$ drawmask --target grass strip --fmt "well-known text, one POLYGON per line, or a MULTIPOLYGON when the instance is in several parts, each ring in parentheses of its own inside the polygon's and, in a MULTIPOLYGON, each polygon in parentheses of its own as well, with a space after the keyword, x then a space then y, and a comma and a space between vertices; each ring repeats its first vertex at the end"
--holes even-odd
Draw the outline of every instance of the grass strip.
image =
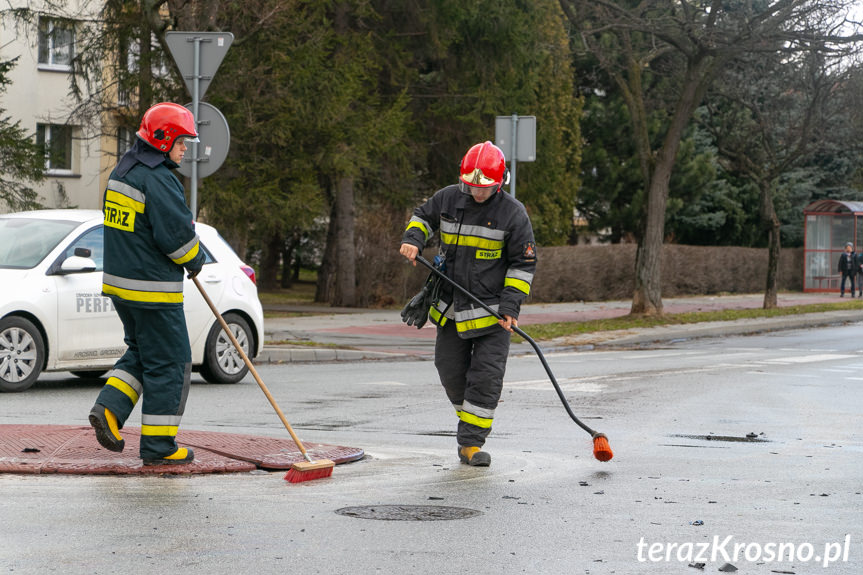
MULTIPOLYGON (((811 304, 765 309, 738 309, 668 314, 661 316, 637 317, 628 315, 619 317, 578 322, 561 322, 534 324, 522 327, 523 331, 537 341, 553 339, 560 337, 598 332, 687 324, 745 319, 778 317, 782 316, 848 310, 858 310, 863 308, 863 302, 844 302, 811 304)), ((514 336, 513 341, 522 340, 518 336, 514 336)))

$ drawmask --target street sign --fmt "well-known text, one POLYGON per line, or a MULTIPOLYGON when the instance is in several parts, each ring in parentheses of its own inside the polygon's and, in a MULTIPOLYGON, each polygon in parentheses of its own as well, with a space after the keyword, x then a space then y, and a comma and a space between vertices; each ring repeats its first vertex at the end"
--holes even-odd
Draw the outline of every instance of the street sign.
MULTIPOLYGON (((200 126, 200 112, 201 100, 233 41, 233 35, 228 32, 188 32, 177 31, 166 33, 166 43, 181 73, 192 98, 190 110, 200 126)), ((199 178, 210 174, 214 169, 201 176, 198 168, 205 164, 211 153, 216 148, 211 147, 209 151, 200 148, 207 153, 202 157, 198 143, 193 142, 190 147, 192 160, 188 164, 190 168, 190 208, 194 217, 197 217, 197 187, 199 178)), ((223 124, 227 135, 227 124, 223 116, 213 108, 223 124)), ((220 166, 224 158, 221 158, 216 167, 220 166)), ((218 123, 213 115, 213 125, 218 123)), ((223 149, 227 155, 227 143, 223 149)), ((214 141, 219 137, 214 135, 214 141)))
MULTIPOLYGON (((227 121, 220 111, 211 104, 204 102, 199 102, 199 114, 196 119, 200 142, 196 146, 198 154, 196 159, 192 156, 194 148, 190 147, 188 152, 181 165, 177 170, 181 174, 188 177, 192 176, 192 165, 197 159, 197 178, 204 178, 215 172, 223 163, 228 155, 230 142, 230 133, 227 121)), ((194 104, 190 103, 184 106, 191 111, 194 104)))
POLYGON ((520 116, 514 115, 512 116, 497 116, 495 122, 495 143, 504 153, 507 160, 513 160, 531 162, 536 160, 536 116, 520 116), (513 154, 512 146, 514 141, 516 145, 515 154, 513 154), (515 117, 516 131, 513 131, 513 121, 515 117))
POLYGON ((196 48, 199 53, 199 61, 197 73, 199 80, 197 97, 202 99, 234 38, 232 33, 226 32, 195 32, 173 31, 166 33, 166 42, 170 52, 179 69, 189 93, 194 97, 194 82, 196 75, 195 58, 196 48))
POLYGON ((503 152, 505 157, 510 163, 510 171, 509 192, 514 198, 516 194, 516 169, 518 161, 534 162, 536 157, 536 116, 520 116, 514 114, 510 116, 497 116, 495 122, 495 143, 503 152))

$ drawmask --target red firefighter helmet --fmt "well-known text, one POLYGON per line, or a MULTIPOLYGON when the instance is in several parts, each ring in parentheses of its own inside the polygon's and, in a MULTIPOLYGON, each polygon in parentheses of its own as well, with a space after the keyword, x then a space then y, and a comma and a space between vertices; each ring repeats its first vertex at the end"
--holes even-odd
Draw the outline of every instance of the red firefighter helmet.
POLYGON ((506 171, 505 156, 500 149, 489 141, 485 141, 471 147, 462 159, 460 166, 460 181, 468 186, 475 187, 495 187, 499 189, 505 182, 506 171))
POLYGON ((182 136, 195 141, 198 135, 193 114, 187 109, 175 103, 164 102, 153 105, 144 114, 137 135, 150 145, 163 152, 170 151, 176 140, 182 136))

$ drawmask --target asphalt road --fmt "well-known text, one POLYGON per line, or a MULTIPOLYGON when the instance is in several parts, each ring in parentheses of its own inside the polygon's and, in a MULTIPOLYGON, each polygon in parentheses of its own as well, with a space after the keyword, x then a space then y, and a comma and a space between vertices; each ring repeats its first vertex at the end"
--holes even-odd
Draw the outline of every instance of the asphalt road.
MULTIPOLYGON (((366 460, 337 467, 331 479, 291 485, 276 473, 176 477, 44 476, 0 475, 0 572, 30 573, 359 573, 584 573, 588 574, 697 573, 689 564, 706 563, 704 572, 715 572, 727 562, 743 573, 863 573, 860 412, 863 407, 863 354, 859 323, 850 326, 684 341, 641 349, 553 353, 547 357, 575 412, 609 437, 616 458, 605 464, 591 458, 591 439, 567 417, 538 360, 532 355, 510 357, 503 398, 487 448, 493 458, 492 468, 475 469, 459 465, 455 453, 455 419, 429 361, 373 361, 259 366, 259 372, 304 440, 363 447, 366 460), (365 513, 384 520, 358 518, 365 513)), ((183 428, 283 437, 286 432, 251 378, 233 387, 194 383, 183 428)), ((53 373, 25 393, 0 395, 0 423, 83 424, 100 384, 53 373)))

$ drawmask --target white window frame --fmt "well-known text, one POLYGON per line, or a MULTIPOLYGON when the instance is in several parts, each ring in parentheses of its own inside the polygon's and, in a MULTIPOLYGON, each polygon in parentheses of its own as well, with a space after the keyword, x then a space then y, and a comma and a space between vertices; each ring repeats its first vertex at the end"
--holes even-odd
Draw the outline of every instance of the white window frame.
POLYGON ((135 132, 122 127, 118 129, 117 136, 117 158, 121 157, 133 146, 135 139, 135 132))
POLYGON ((38 27, 38 68, 42 70, 69 72, 73 69, 71 63, 75 56, 75 27, 71 21, 45 17, 40 17, 38 27), (70 36, 68 46, 57 46, 57 29, 67 30, 70 36), (68 62, 57 63, 58 58, 64 48, 68 48, 68 62), (47 61, 42 61, 44 56, 47 61))
POLYGON ((67 161, 69 167, 56 167, 51 165, 51 159, 50 154, 46 153, 45 160, 45 174, 51 176, 70 176, 74 175, 74 145, 75 139, 73 126, 43 123, 37 123, 37 141, 41 131, 43 144, 47 150, 50 150, 52 141, 55 135, 56 129, 61 128, 67 131, 68 137, 66 152, 68 156, 67 161))

